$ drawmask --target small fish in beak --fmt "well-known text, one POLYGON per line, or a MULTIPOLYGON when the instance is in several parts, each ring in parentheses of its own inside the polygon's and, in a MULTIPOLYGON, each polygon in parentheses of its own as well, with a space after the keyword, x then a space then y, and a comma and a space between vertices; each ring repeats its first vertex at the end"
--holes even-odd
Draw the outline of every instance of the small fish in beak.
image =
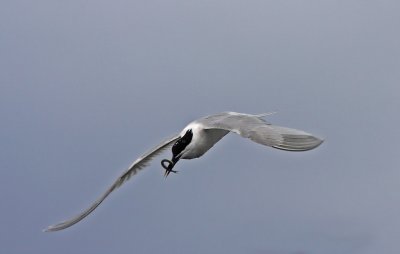
POLYGON ((172 157, 172 161, 167 159, 163 159, 161 162, 162 167, 165 169, 164 177, 166 178, 172 171, 174 173, 178 173, 178 171, 172 169, 179 160, 179 158, 174 157, 173 159, 172 157))

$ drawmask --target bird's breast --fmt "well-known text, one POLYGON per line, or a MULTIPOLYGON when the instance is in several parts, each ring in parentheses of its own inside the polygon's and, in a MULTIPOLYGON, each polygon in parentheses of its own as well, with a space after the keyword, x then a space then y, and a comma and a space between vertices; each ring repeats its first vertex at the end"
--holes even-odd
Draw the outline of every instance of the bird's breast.
POLYGON ((230 132, 225 130, 219 129, 207 129, 197 128, 199 129, 194 129, 193 137, 191 142, 188 146, 185 152, 182 156, 181 158, 184 159, 190 159, 197 158, 201 156, 205 153, 227 134, 230 132))

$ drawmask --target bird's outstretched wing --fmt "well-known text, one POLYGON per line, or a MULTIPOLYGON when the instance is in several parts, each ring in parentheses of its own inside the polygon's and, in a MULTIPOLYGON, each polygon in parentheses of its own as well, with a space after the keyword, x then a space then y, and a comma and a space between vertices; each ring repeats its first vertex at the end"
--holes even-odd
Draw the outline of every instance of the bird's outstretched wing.
POLYGON ((231 112, 224 112, 199 119, 196 122, 200 124, 206 129, 222 129, 236 133, 257 143, 279 149, 290 151, 305 151, 313 149, 320 145, 323 141, 323 140, 303 131, 274 125, 268 123, 262 118, 270 113, 254 115, 231 112))
POLYGON ((108 195, 119 187, 128 180, 132 176, 138 173, 142 169, 147 166, 152 159, 159 154, 165 149, 172 145, 172 143, 178 139, 180 135, 176 135, 166 140, 144 154, 137 159, 132 164, 111 186, 105 193, 101 196, 89 207, 81 213, 74 217, 68 220, 50 226, 43 231, 47 232, 52 231, 56 231, 64 229, 69 227, 77 223, 83 219, 96 209, 104 200, 108 195))

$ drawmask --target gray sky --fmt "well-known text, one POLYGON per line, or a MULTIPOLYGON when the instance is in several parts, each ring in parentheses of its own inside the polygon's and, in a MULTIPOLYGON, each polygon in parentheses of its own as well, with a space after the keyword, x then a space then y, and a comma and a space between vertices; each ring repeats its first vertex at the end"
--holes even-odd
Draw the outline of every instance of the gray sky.
POLYGON ((0 195, 1 204, 0 253, 182 253, 329 254, 344 253, 381 254, 400 253, 400 220, 399 119, 400 97, 400 5, 399 1, 140 1, 125 0, 107 1, 25 1, 3 0, 0 4, 0 195), (321 148, 305 153, 290 153, 267 148, 230 134, 201 159, 180 162, 177 167, 181 172, 164 180, 159 160, 170 157, 169 151, 153 161, 152 165, 113 194, 91 216, 68 230, 56 233, 41 233, 44 227, 75 215, 97 198, 136 157, 198 117, 227 110, 250 113, 279 111, 268 120, 275 124, 306 130, 326 139, 321 148))

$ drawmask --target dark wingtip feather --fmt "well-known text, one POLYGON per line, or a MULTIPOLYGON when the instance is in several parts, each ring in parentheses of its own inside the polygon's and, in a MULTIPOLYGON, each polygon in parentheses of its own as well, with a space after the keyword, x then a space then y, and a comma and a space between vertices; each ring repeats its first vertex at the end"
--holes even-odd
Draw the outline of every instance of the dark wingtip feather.
POLYGON ((282 140, 279 144, 272 146, 275 148, 288 151, 306 151, 311 150, 317 147, 322 144, 324 140, 311 135, 299 135, 283 134, 282 136, 282 140))

